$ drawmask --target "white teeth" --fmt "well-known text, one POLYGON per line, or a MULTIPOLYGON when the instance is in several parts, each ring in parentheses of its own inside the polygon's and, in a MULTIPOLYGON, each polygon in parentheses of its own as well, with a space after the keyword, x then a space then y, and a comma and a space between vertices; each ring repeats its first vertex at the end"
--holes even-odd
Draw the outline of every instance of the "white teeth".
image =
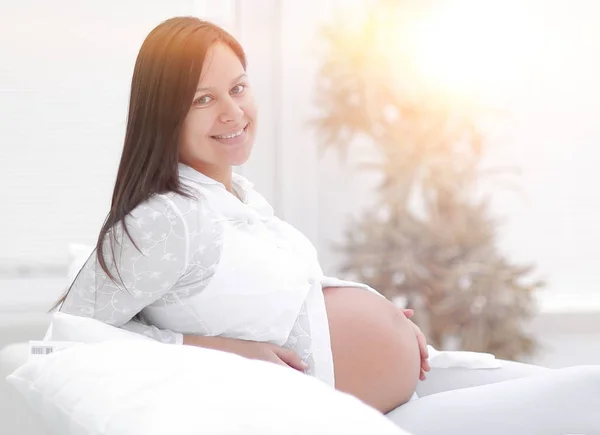
POLYGON ((220 135, 214 136, 215 138, 220 139, 231 139, 240 136, 244 131, 244 129, 239 130, 239 131, 229 135, 220 135))

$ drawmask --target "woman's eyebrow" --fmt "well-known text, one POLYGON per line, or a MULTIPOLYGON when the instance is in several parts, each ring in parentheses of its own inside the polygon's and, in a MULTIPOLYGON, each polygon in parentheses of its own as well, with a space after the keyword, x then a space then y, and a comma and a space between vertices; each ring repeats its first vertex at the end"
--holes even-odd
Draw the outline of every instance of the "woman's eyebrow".
MULTIPOLYGON (((246 73, 242 73, 242 74, 235 78, 231 83, 233 84, 237 82, 243 78, 247 77, 247 75, 246 73)), ((196 91, 196 93, 204 91, 209 91, 212 89, 210 88, 197 88, 196 91)))

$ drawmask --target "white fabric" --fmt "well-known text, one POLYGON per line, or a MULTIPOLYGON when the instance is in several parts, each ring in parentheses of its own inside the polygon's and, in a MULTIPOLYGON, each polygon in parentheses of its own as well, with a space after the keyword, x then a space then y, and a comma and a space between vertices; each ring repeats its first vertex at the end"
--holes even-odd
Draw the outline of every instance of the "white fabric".
POLYGON ((88 259, 92 254, 94 250, 93 246, 77 243, 72 243, 68 245, 68 250, 71 257, 71 261, 68 268, 68 285, 72 284, 77 276, 77 275, 88 259))
POLYGON ((113 340, 123 340, 150 341, 151 339, 142 334, 135 333, 121 328, 114 327, 103 322, 90 318, 71 315, 60 312, 56 312, 52 314, 51 329, 51 333, 44 338, 44 341, 79 342, 80 343, 96 343, 113 340))
POLYGON ((430 368, 463 368, 486 369, 496 369, 501 367, 500 363, 493 354, 464 351, 440 351, 429 345, 428 348, 430 368))
POLYGON ((261 361, 247 359, 228 353, 188 346, 173 346, 152 341, 114 341, 76 346, 48 356, 32 359, 6 379, 21 392, 54 433, 64 435, 162 435, 166 434, 259 435, 356 434, 401 435, 406 433, 376 411, 349 395, 336 391, 323 383, 289 368, 261 361))
POLYGON ((388 414, 386 416, 404 429, 416 435, 510 435, 558 435, 575 434, 596 435, 600 433, 600 366, 581 366, 555 370, 549 370, 518 379, 491 384, 433 394, 411 401, 388 414))
POLYGON ((275 216, 272 208, 244 177, 234 173, 233 186, 241 200, 226 190, 222 184, 185 165, 179 164, 180 181, 193 198, 172 193, 154 196, 134 209, 128 217, 127 224, 132 240, 127 238, 120 224, 112 230, 119 242, 115 248, 117 267, 112 263, 109 239, 105 239, 105 254, 112 274, 122 277, 125 289, 111 281, 101 269, 95 254, 91 256, 77 277, 69 294, 60 310, 67 313, 99 319, 109 324, 143 334, 163 342, 181 343, 185 334, 228 337, 274 343, 294 350, 309 366, 307 373, 333 385, 334 375, 328 324, 322 289, 325 282, 335 285, 352 285, 372 290, 368 286, 324 277, 314 247, 304 235, 275 216))
MULTIPOLYGON (((70 243, 68 249, 71 259, 68 267, 67 280, 67 286, 70 287, 80 271, 94 251, 94 247, 78 243, 70 243)), ((44 336, 43 340, 50 340, 52 335, 52 324, 50 324, 44 336)))
POLYGON ((502 360, 496 360, 501 364, 500 368, 491 370, 487 369, 478 369, 454 367, 452 368, 433 368, 427 375, 427 379, 417 384, 416 392, 420 398, 430 395, 452 390, 473 387, 511 380, 538 374, 552 370, 548 368, 519 362, 502 360))

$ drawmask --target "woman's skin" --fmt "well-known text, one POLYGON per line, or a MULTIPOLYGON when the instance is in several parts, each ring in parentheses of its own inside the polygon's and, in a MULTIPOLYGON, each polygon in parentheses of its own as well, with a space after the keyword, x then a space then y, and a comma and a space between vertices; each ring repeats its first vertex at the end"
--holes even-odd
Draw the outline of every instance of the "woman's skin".
POLYGON ((388 300, 377 295, 359 288, 343 287, 345 288, 323 288, 329 324, 335 373, 335 388, 351 394, 377 409, 385 413, 408 401, 414 392, 420 375, 421 361, 419 347, 412 324, 402 312, 388 300))
POLYGON ((249 159, 255 139, 257 110, 251 88, 243 66, 234 52, 225 44, 217 43, 208 51, 192 105, 183 123, 179 146, 179 161, 220 182, 231 192, 232 188, 232 167, 241 165, 249 159), (234 138, 225 137, 243 132, 234 138))

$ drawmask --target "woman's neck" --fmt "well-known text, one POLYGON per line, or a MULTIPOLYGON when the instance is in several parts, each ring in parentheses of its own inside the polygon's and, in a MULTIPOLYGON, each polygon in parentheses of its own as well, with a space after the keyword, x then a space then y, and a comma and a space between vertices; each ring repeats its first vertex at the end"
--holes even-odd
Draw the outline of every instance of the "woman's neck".
POLYGON ((232 175, 233 171, 231 166, 224 167, 220 167, 213 165, 208 165, 200 163, 191 163, 193 164, 185 163, 189 166, 208 177, 224 185, 224 186, 228 191, 233 193, 232 179, 232 175))

